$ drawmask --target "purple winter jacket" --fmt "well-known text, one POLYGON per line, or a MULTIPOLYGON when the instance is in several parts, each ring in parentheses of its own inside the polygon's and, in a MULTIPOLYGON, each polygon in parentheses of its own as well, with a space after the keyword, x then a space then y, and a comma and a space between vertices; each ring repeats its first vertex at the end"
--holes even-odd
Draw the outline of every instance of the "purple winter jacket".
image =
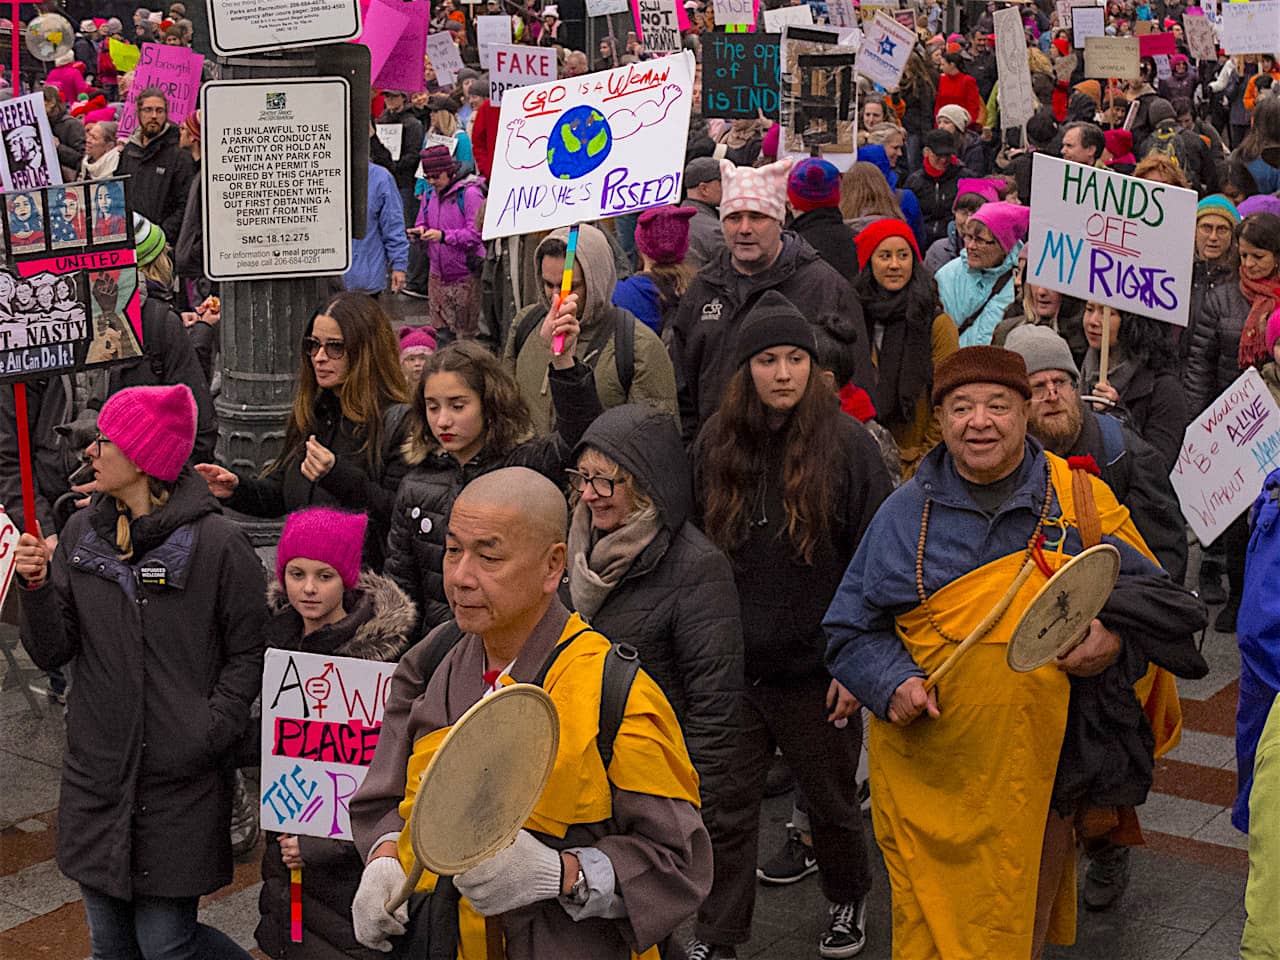
POLYGON ((476 225, 477 216, 483 201, 482 191, 474 181, 458 181, 448 187, 442 199, 434 190, 423 195, 415 225, 422 228, 442 230, 443 241, 428 243, 430 273, 448 283, 458 283, 470 278, 471 272, 467 266, 467 253, 482 255, 484 250, 481 234, 476 225), (463 198, 460 210, 459 195, 463 198))

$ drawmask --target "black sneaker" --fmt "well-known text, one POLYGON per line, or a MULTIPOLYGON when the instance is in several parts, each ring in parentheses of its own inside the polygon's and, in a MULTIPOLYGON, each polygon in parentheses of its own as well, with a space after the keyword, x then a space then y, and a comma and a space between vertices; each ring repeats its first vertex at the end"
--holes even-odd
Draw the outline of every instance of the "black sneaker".
POLYGON ((789 823, 786 842, 778 852, 757 869, 757 877, 764 885, 788 885, 799 881, 816 872, 818 868, 812 847, 803 843, 800 832, 789 823))
POLYGON ((736 950, 732 947, 715 946, 695 939, 689 945, 687 949, 687 960, 736 960, 736 950))
POLYGON ((1130 848, 1126 846, 1107 846, 1092 856, 1086 875, 1083 898, 1086 907, 1092 911, 1106 910, 1114 906, 1126 889, 1130 873, 1130 848))
POLYGON ((1237 620, 1240 604, 1240 599, 1230 597, 1215 619, 1214 624, 1215 631, 1225 634, 1231 634, 1236 632, 1237 620))
POLYGON ((775 753, 766 777, 765 798, 772 798, 783 795, 791 790, 794 784, 794 776, 790 767, 779 753, 775 753))
POLYGON ((1228 598, 1227 592, 1222 585, 1220 575, 1202 576, 1199 581, 1197 592, 1202 602, 1209 606, 1225 603, 1228 598))
POLYGON ((862 951, 866 944, 865 927, 866 902, 864 898, 856 903, 830 904, 830 917, 828 929, 821 938, 819 944, 819 955, 824 958, 846 958, 855 956, 862 951))

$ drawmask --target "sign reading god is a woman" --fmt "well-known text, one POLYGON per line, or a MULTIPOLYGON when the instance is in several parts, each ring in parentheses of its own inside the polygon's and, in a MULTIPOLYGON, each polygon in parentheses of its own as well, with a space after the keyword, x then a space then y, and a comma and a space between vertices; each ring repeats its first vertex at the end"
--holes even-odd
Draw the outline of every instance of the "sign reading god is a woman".
POLYGON ((1036 153, 1034 158, 1027 259, 1028 281, 1062 293, 1181 326, 1187 325, 1197 196, 1194 191, 1126 176, 1036 153))

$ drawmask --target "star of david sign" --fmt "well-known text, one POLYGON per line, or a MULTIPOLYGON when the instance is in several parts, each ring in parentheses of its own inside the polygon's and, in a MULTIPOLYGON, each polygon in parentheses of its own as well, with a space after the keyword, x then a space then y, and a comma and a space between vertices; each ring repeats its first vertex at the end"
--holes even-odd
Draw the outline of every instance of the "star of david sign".
POLYGON ((886 35, 879 42, 879 55, 886 57, 893 57, 896 46, 896 42, 886 35))

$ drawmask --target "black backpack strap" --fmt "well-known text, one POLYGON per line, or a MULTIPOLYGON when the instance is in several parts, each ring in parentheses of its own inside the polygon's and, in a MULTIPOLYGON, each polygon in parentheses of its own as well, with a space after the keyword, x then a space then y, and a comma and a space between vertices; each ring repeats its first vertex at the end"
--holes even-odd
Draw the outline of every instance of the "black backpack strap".
POLYGON ((624 719, 628 698, 636 676, 640 669, 639 653, 635 648, 625 643, 614 643, 606 656, 603 671, 601 699, 597 745, 606 773, 613 756, 614 742, 624 719))
POLYGON ((1009 282, 1013 274, 1012 268, 999 276, 991 291, 979 307, 968 316, 958 328, 958 332, 961 336, 967 331, 995 297, 1009 282))
POLYGON ((450 619, 435 632, 430 641, 423 663, 423 678, 424 686, 429 683, 431 678, 443 660, 462 638, 464 633, 458 625, 456 619, 450 619))
POLYGON ((635 326, 636 322, 628 311, 617 309, 616 314, 616 326, 614 339, 615 365, 625 402, 630 402, 629 397, 635 373, 635 326))

